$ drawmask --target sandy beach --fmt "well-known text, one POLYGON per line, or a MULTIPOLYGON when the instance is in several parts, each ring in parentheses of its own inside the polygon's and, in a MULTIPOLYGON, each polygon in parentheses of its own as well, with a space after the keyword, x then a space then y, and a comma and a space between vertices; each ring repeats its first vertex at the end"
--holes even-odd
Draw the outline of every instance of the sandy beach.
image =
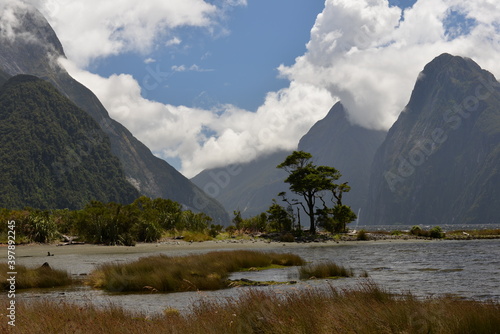
MULTIPOLYGON (((288 248, 291 250, 295 248, 314 247, 331 247, 345 245, 352 245, 361 244, 366 245, 374 243, 425 242, 437 242, 435 241, 415 239, 404 240, 400 239, 361 241, 333 241, 302 243, 294 243, 272 242, 257 239, 255 240, 226 240, 220 241, 188 242, 175 240, 155 243, 139 243, 134 246, 109 246, 89 244, 78 244, 61 246, 56 244, 38 244, 16 245, 16 258, 31 257, 47 257, 48 253, 58 255, 78 254, 81 255, 130 254, 166 252, 170 251, 203 250, 259 249, 261 250, 283 248, 288 248)), ((7 251, 1 252, 0 259, 6 259, 7 255, 7 251)), ((7 248, 3 244, 0 248, 7 248)))

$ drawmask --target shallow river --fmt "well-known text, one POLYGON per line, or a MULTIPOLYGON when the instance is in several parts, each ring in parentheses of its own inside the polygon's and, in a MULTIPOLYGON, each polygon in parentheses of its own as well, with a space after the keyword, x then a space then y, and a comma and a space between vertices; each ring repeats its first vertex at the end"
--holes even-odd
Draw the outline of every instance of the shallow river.
MULTIPOLYGON (((287 248, 278 243, 275 249, 265 248, 266 251, 292 252, 301 256, 307 261, 312 263, 330 260, 353 269, 357 277, 366 270, 373 281, 393 292, 409 292, 418 296, 429 296, 443 294, 452 294, 471 299, 500 301, 500 239, 494 240, 407 242, 394 242, 346 243, 329 247, 318 247, 310 246, 287 248)), ((141 311, 150 314, 160 312, 168 307, 173 307, 186 312, 193 304, 202 299, 222 299, 236 296, 247 289, 270 289, 281 292, 289 290, 313 287, 321 288, 330 285, 342 288, 355 286, 363 282, 362 278, 349 278, 334 280, 319 280, 299 281, 297 267, 257 272, 234 273, 231 278, 243 278, 266 281, 283 281, 298 280, 296 285, 276 285, 265 287, 236 288, 217 291, 161 294, 111 294, 85 287, 51 290, 33 290, 17 293, 17 299, 37 299, 47 297, 52 299, 100 305, 112 303, 128 309, 141 311)), ((110 261, 131 261, 146 254, 109 254, 87 255, 70 254, 57 256, 57 269, 67 269, 72 275, 88 274, 97 264, 110 261)), ((40 258, 20 258, 17 263, 28 265, 39 265, 40 258)), ((180 255, 207 251, 170 251, 162 253, 170 255, 180 255)))

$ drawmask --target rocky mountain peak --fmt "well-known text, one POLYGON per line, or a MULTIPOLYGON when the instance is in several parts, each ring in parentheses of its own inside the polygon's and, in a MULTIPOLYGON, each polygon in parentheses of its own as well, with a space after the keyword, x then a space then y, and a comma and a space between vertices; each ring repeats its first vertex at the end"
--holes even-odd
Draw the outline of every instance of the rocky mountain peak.
POLYGON ((12 75, 30 73, 42 76, 57 66, 55 60, 59 57, 64 55, 63 47, 54 31, 43 15, 35 8, 21 2, 16 2, 2 5, 0 29, 0 40, 2 44, 2 48, 0 48, 0 63, 5 64, 4 71, 12 75), (45 68, 47 64, 52 68, 45 68))
POLYGON ((463 95, 470 85, 479 80, 496 81, 492 74, 484 70, 475 62, 471 59, 444 53, 430 61, 420 73, 417 80, 408 105, 404 111, 425 110, 429 110, 429 104, 430 100, 440 94, 446 94, 445 98, 452 100, 459 98, 463 98, 463 95))
POLYGON ((391 128, 384 142, 375 156, 371 174, 368 212, 372 224, 443 224, 479 222, 486 223, 494 221, 499 215, 497 193, 500 176, 496 171, 500 153, 500 84, 491 73, 483 69, 471 59, 444 54, 431 61, 419 75, 409 103, 391 128))

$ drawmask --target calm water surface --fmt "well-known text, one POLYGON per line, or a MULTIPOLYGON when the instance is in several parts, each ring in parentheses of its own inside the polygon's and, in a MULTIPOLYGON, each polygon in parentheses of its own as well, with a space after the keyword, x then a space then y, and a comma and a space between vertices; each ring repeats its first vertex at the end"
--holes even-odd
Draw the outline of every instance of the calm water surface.
MULTIPOLYGON (((313 263, 331 260, 339 264, 352 268, 357 276, 366 270, 373 281, 393 292, 410 292, 420 297, 445 294, 452 294, 471 299, 500 301, 500 240, 405 242, 379 242, 363 244, 351 244, 347 243, 330 247, 308 247, 288 249, 277 244, 276 252, 292 252, 301 256, 307 261, 313 263)), ((17 299, 34 299, 47 298, 100 305, 115 304, 131 310, 135 310, 151 314, 159 312, 168 307, 174 307, 185 312, 194 304, 203 299, 218 300, 237 296, 248 289, 268 289, 279 292, 313 287, 324 288, 330 285, 341 288, 354 287, 362 282, 362 278, 349 278, 334 280, 318 280, 300 281, 299 280, 297 267, 259 272, 234 273, 231 278, 245 278, 254 280, 299 281, 294 285, 277 285, 265 287, 236 288, 217 291, 161 294, 111 294, 85 287, 45 291, 35 290, 18 293, 17 299)), ((73 275, 87 274, 98 264, 110 261, 132 261, 146 254, 94 255, 73 255, 58 255, 56 268, 68 270, 73 275)), ((39 265, 33 258, 18 259, 18 264, 39 265)), ((170 255, 182 255, 190 253, 200 253, 200 251, 171 251, 162 253, 170 255)))

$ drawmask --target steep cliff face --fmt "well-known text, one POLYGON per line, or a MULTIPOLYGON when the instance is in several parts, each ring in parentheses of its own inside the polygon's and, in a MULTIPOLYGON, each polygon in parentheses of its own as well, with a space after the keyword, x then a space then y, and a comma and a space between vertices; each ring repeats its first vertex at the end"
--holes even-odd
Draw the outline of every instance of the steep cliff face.
POLYGON ((470 59, 444 54, 436 58, 426 66, 419 76, 408 104, 389 132, 374 159, 370 185, 368 210, 365 218, 372 224, 427 224, 492 223, 500 220, 500 135, 500 84, 492 74, 482 69, 470 59))
MULTIPOLYGON (((324 165, 336 167, 343 174, 339 182, 347 182, 352 188, 351 192, 344 195, 344 202, 356 212, 365 206, 367 196, 371 162, 376 150, 382 142, 386 132, 369 130, 353 125, 348 121, 346 112, 341 103, 336 103, 324 119, 317 122, 299 142, 298 149, 312 154, 316 165, 324 165)), ((258 159, 249 163, 236 166, 234 175, 229 175, 226 167, 202 172, 192 180, 200 187, 206 187, 209 191, 221 175, 228 175, 226 182, 214 192, 214 197, 222 203, 228 211, 239 209, 246 216, 256 215, 267 210, 271 204, 273 198, 277 198, 277 194, 283 191, 290 193, 288 184, 283 183, 287 176, 286 172, 276 168, 291 152, 279 152, 258 159)))
POLYGON ((88 89, 70 77, 66 71, 58 65, 57 59, 64 56, 63 48, 56 35, 44 17, 34 8, 20 4, 14 8, 15 19, 11 24, 11 31, 2 31, 0 25, 0 70, 11 76, 19 74, 30 74, 49 81, 62 93, 93 118, 110 139, 112 152, 119 160, 127 179, 141 194, 154 198, 160 197, 172 199, 195 211, 202 211, 214 218, 216 222, 227 223, 229 219, 227 214, 221 205, 215 200, 209 197, 165 161, 155 157, 147 147, 138 140, 123 126, 110 118, 108 113, 94 94, 88 89))
POLYGON ((0 183, 0 207, 21 209, 27 206, 42 209, 81 209, 92 200, 129 204, 140 195, 137 190, 127 182, 118 160, 112 153, 109 140, 92 118, 60 93, 49 83, 33 76, 19 75, 8 80, 0 89, 0 183))
POLYGON ((0 86, 2 86, 10 77, 11 76, 6 73, 2 71, 0 71, 0 86))

